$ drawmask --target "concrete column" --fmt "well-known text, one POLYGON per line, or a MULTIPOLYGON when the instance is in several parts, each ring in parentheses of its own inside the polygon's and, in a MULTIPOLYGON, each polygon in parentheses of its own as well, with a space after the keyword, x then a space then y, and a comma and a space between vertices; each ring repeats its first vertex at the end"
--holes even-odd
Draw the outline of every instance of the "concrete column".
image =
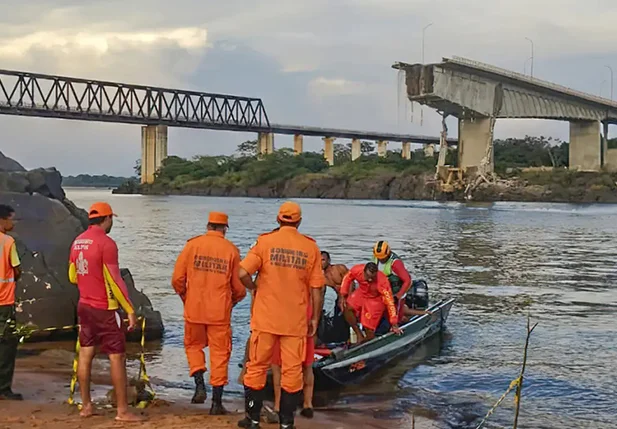
POLYGON ((297 155, 303 153, 303 136, 301 135, 296 134, 295 136, 294 134, 294 154, 297 155))
POLYGON ((274 133, 258 133, 258 155, 262 155, 271 154, 274 152, 274 133))
POLYGON ((378 157, 386 157, 387 153, 387 146, 388 142, 386 141, 378 141, 377 144, 378 157))
POLYGON ((617 171, 617 149, 608 149, 606 153, 605 162, 605 163, 604 167, 609 171, 613 172, 617 171))
POLYGON ((433 157, 434 155, 434 144, 424 144, 424 151, 425 157, 433 157))
POLYGON ((150 184, 154 182, 155 174, 161 166, 163 161, 168 155, 168 131, 167 126, 161 125, 151 125, 147 126, 143 126, 141 132, 142 155, 141 166, 141 184, 150 184))
POLYGON ((325 137, 323 138, 324 144, 324 156, 330 166, 334 166, 334 144, 335 138, 329 137, 325 137))
POLYGON ((267 133, 258 133, 258 155, 263 155, 267 154, 267 133))
POLYGON ((609 126, 608 121, 604 121, 603 124, 602 148, 601 159, 601 164, 602 166, 606 166, 607 164, 608 150, 608 132, 609 126))
POLYGON ((403 142, 402 145, 402 158, 407 160, 411 159, 411 143, 409 142, 403 142))
POLYGON ((478 167, 482 167, 482 172, 488 173, 492 173, 494 169, 493 142, 493 138, 490 118, 477 118, 473 120, 460 118, 459 121, 459 144, 458 146, 459 168, 478 167))
POLYGON ((569 157, 569 168, 582 171, 597 171, 600 169, 601 155, 600 121, 590 121, 570 121, 570 128, 569 157))
POLYGON ((358 139, 353 139, 351 145, 352 145, 351 150, 351 160, 353 161, 361 157, 361 141, 358 139))

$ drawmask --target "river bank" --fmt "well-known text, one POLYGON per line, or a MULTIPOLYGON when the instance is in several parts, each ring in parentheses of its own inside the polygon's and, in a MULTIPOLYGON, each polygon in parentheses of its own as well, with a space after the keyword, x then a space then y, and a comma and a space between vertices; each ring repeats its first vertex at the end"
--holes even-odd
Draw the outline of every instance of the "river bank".
MULTIPOLYGON (((69 406, 66 402, 69 390, 68 383, 71 377, 73 353, 65 348, 58 349, 56 344, 26 345, 17 361, 14 385, 14 391, 24 394, 24 402, 1 402, 0 426, 15 429, 44 428, 49 429, 84 428, 96 428, 101 429, 116 428, 120 425, 114 421, 115 411, 106 404, 105 395, 110 388, 107 360, 98 358, 93 365, 93 397, 97 407, 97 415, 85 420, 80 418, 77 407, 69 406)), ((224 400, 230 415, 218 417, 208 416, 209 402, 201 406, 189 404, 192 392, 188 390, 182 392, 166 390, 153 383, 159 397, 147 408, 141 412, 149 419, 141 424, 132 424, 131 427, 150 427, 154 425, 171 429, 191 429, 202 426, 215 429, 226 429, 237 428, 237 421, 243 417, 243 403, 240 397, 230 396, 224 400)), ((327 411, 316 408, 315 416, 311 421, 297 416, 296 425, 299 429, 306 429, 316 426, 338 428, 387 428, 392 427, 393 420, 367 416, 372 412, 379 413, 379 405, 373 403, 362 406, 360 411, 348 410, 344 406, 329 407, 327 411)), ((421 416, 415 416, 416 429, 429 429, 438 427, 429 419, 421 416)), ((397 418, 395 423, 405 425, 406 421, 397 418)), ((262 427, 279 427, 276 425, 262 424, 262 427)))
POLYGON ((371 172, 363 177, 352 178, 344 175, 327 173, 311 173, 299 175, 285 180, 272 180, 267 183, 254 186, 230 183, 223 183, 215 178, 185 182, 180 184, 158 181, 151 185, 120 187, 113 191, 116 194, 174 195, 279 198, 363 199, 370 200, 446 200, 488 202, 508 201, 513 202, 605 203, 617 203, 617 175, 609 172, 577 172, 562 169, 558 170, 517 171, 491 178, 478 184, 467 192, 442 193, 432 173, 386 172, 371 172))

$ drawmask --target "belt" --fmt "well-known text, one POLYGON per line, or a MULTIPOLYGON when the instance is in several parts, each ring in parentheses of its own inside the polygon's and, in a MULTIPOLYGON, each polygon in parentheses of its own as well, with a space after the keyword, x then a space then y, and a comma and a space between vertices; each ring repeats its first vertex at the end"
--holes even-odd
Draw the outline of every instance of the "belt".
POLYGON ((15 281, 15 279, 13 278, 9 278, 7 279, 0 279, 0 283, 11 283, 15 281))

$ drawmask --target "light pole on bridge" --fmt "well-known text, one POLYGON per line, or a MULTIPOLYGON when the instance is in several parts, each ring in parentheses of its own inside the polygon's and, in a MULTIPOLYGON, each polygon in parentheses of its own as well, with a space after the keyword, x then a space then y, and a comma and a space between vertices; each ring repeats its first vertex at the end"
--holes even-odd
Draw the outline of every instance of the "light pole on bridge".
POLYGON ((432 23, 430 23, 423 28, 422 35, 422 64, 424 64, 425 58, 425 33, 428 28, 434 24, 432 23))
POLYGON ((534 45, 533 40, 527 37, 524 38, 529 41, 531 44, 531 77, 533 77, 534 56, 534 45))
POLYGON ((611 75, 610 88, 610 96, 611 102, 613 99, 613 85, 614 81, 613 76, 613 70, 611 66, 608 65, 604 66, 609 69, 611 75))

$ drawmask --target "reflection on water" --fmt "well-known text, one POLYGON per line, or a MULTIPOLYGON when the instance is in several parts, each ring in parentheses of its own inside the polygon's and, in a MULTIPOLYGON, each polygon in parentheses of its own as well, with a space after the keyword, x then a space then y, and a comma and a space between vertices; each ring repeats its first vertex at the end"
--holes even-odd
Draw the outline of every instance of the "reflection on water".
MULTIPOLYGON (((528 371, 523 397, 520 427, 546 428, 617 427, 616 385, 617 355, 615 311, 617 304, 617 247, 613 238, 617 233, 617 206, 497 203, 465 205, 456 203, 339 201, 304 200, 302 232, 314 236, 321 248, 330 252, 335 263, 355 264, 370 259, 372 245, 377 238, 387 239, 407 264, 414 277, 428 280, 432 300, 450 296, 457 299, 449 317, 446 337, 427 343, 413 358, 399 362, 364 386, 347 389, 337 396, 338 405, 354 409, 354 403, 380 403, 363 411, 384 419, 398 418, 412 413, 435 418, 441 428, 473 428, 519 372, 527 313, 540 322, 531 341, 528 371)), ((230 214, 229 238, 245 253, 258 234, 274 227, 278 200, 230 198, 111 196, 107 190, 68 190, 68 196, 82 208, 99 199, 107 199, 119 214, 112 235, 119 244, 121 263, 131 269, 138 287, 144 290, 163 315, 167 330, 162 345, 149 349, 149 372, 164 394, 192 388, 183 348, 182 305, 169 284, 175 259, 187 239, 204 231, 207 212, 220 209, 230 214)), ((240 395, 236 380, 249 320, 249 300, 239 303, 233 315, 234 337, 230 390, 240 395)), ((512 421, 513 403, 509 398, 496 413, 487 427, 507 426, 512 421)))

